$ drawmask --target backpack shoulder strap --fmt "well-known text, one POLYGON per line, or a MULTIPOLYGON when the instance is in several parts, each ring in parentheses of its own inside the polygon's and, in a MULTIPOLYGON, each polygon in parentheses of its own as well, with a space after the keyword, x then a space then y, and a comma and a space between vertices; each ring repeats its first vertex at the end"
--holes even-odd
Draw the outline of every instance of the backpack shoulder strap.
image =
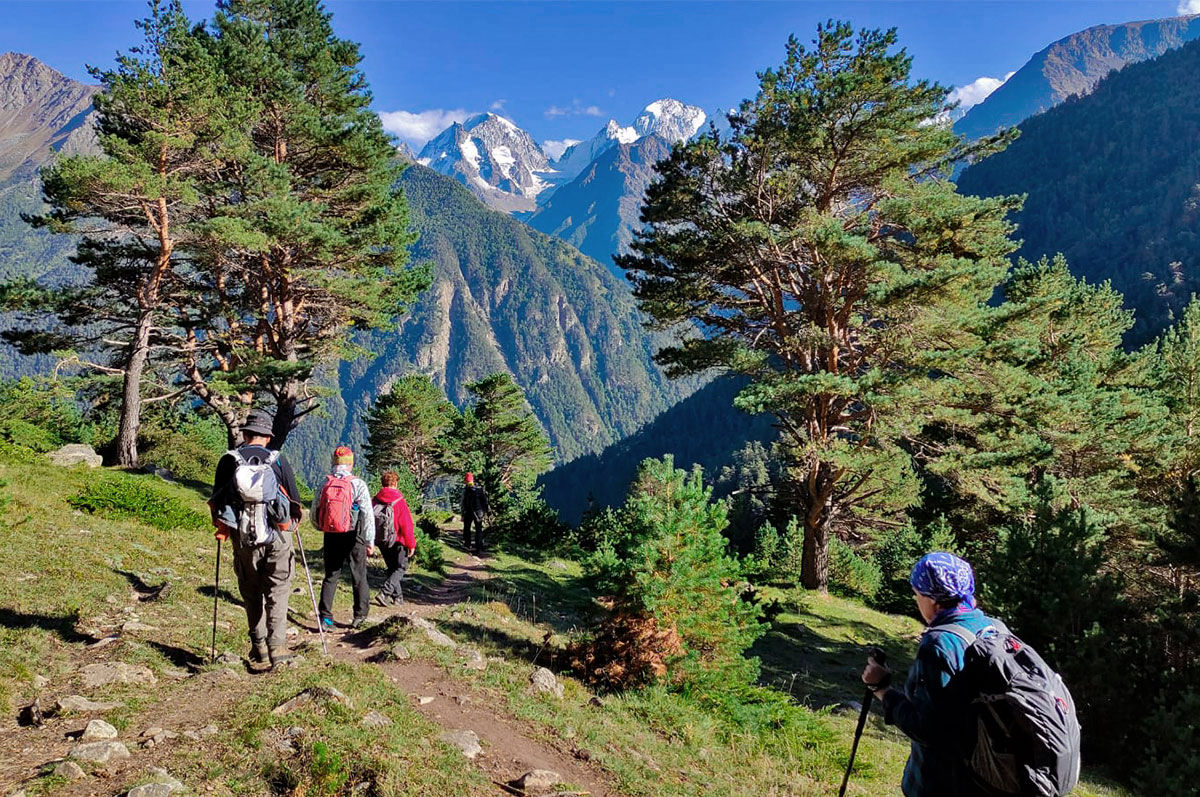
POLYGON ((281 451, 277 450, 272 450, 269 455, 265 463, 269 465, 275 465, 281 457, 281 451))
POLYGON ((237 466, 245 465, 248 464, 246 458, 242 455, 238 449, 234 448, 227 451, 225 455, 233 458, 237 466))
POLYGON ((968 647, 976 641, 978 635, 968 629, 964 626, 959 624, 947 624, 928 628, 925 633, 936 632, 945 632, 953 634, 962 640, 968 647))

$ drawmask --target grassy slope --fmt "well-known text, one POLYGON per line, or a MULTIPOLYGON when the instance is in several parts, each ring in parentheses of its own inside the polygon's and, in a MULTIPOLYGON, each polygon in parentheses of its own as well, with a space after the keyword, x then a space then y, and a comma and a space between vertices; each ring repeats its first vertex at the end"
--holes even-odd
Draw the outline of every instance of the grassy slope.
MULTIPOLYGON (((162 531, 137 522, 79 513, 65 503, 98 473, 16 460, 0 454, 0 518, 0 685, 0 701, 13 709, 41 693, 43 705, 71 692, 125 703, 105 716, 130 740, 153 724, 182 731, 214 721, 220 735, 200 743, 181 739, 153 751, 134 750, 134 758, 106 774, 104 789, 113 794, 144 778, 145 766, 162 765, 194 789, 224 794, 257 794, 298 785, 309 794, 336 793, 359 783, 373 783, 377 795, 493 793, 481 774, 437 740, 438 732, 372 665, 329 664, 310 648, 300 667, 263 677, 206 665, 212 605, 212 541, 205 531, 162 531), (102 658, 146 664, 160 676, 156 687, 119 686, 87 691, 79 684, 78 667, 102 658), (354 708, 334 704, 275 718, 269 708, 312 684, 332 685, 349 696, 354 708), (92 650, 85 645, 134 617, 158 630, 122 633, 118 643, 92 650), (370 707, 394 720, 382 744, 358 722, 370 707), (174 587, 163 600, 139 602, 137 589, 167 581, 174 587), (293 728, 301 728, 294 754, 277 750, 293 728), (39 673, 50 681, 39 690, 33 683, 39 673), (189 666, 199 675, 182 677, 189 666)), ((748 711, 738 726, 698 702, 656 689, 594 701, 586 688, 568 677, 563 701, 527 693, 530 663, 557 665, 553 652, 572 629, 586 624, 594 607, 575 563, 556 559, 539 562, 501 554, 492 563, 493 577, 461 604, 444 609, 440 626, 453 636, 478 643, 493 658, 486 672, 467 677, 450 655, 409 637, 414 655, 440 662, 501 712, 517 717, 554 745, 586 753, 628 795, 818 795, 835 791, 854 727, 854 713, 797 706, 782 715, 748 711)), ((899 663, 919 630, 913 621, 872 612, 847 600, 813 596, 783 614, 756 651, 764 660, 763 680, 811 707, 858 697, 853 676, 864 644, 882 641, 899 663)), ((71 786, 21 762, 16 750, 37 748, 43 765, 70 749, 62 734, 83 727, 83 718, 54 719, 48 729, 1 734, 0 792, 22 780, 28 792, 89 793, 95 781, 71 786)), ((859 754, 851 794, 894 794, 907 751, 903 738, 873 717, 859 754)), ((227 557, 223 567, 218 648, 243 653, 242 613, 231 597, 232 575, 227 557)), ((201 496, 191 490, 136 476, 164 500, 202 510, 201 496)), ((291 609, 302 622, 309 619, 308 596, 298 588, 291 609)), ((1091 784, 1079 794, 1119 794, 1091 784)))

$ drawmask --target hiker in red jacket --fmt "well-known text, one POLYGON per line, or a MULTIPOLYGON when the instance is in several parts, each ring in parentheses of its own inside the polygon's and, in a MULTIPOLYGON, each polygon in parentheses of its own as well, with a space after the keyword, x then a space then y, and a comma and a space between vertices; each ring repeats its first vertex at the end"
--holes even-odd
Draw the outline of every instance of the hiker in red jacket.
POLYGON ((381 481, 382 487, 372 500, 376 532, 375 542, 387 565, 387 576, 375 600, 376 605, 387 606, 403 603, 401 583, 411 559, 415 555, 416 544, 412 517, 404 496, 399 490, 397 473, 389 471, 382 474, 381 481))

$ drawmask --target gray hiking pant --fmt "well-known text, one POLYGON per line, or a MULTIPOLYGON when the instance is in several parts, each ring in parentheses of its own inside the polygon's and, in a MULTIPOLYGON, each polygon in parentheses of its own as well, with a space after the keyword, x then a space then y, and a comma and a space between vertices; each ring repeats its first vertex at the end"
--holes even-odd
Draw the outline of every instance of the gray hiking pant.
POLYGON ((271 649, 283 649, 286 645, 287 613, 295 556, 291 542, 285 534, 277 533, 272 543, 254 547, 234 547, 234 569, 246 613, 250 640, 254 643, 266 642, 271 649))
POLYGON ((386 577, 380 591, 383 596, 399 600, 403 600, 402 582, 409 564, 407 551, 400 543, 380 550, 387 567, 386 577))

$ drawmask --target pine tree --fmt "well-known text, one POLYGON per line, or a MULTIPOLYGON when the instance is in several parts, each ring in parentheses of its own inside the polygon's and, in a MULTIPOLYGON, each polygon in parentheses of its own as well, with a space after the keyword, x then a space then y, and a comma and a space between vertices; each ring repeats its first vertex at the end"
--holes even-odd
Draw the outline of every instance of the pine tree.
POLYGON ((170 328, 194 297, 187 289, 187 247, 198 235, 196 226, 204 211, 198 185, 213 178, 237 108, 224 94, 202 33, 193 31, 177 0, 151 0, 149 17, 137 23, 145 42, 122 56, 112 70, 90 69, 102 87, 95 100, 97 133, 102 155, 67 155, 41 172, 49 212, 30 221, 53 231, 83 234, 73 261, 84 267, 89 281, 81 286, 48 288, 28 282, 6 286, 6 305, 24 310, 26 324, 7 335, 26 352, 77 349, 72 361, 123 380, 116 460, 125 467, 138 465, 137 443, 142 403, 177 396, 170 376, 155 379, 154 368, 170 344, 170 328))
POLYGON ((334 35, 329 14, 314 0, 224 0, 214 20, 214 48, 230 94, 254 101, 257 109, 247 134, 251 145, 226 167, 224 183, 209 187, 214 209, 203 251, 211 296, 211 317, 192 319, 187 374, 194 389, 232 425, 255 396, 267 396, 276 405, 275 444, 281 446, 298 418, 316 406, 303 407, 317 396, 311 378, 318 365, 365 354, 349 340, 351 330, 387 327, 428 283, 428 269, 407 267, 408 247, 416 239, 408 228, 407 206, 396 183, 402 168, 371 104, 357 45, 334 35))
POLYGON ((495 499, 509 492, 521 497, 533 491, 536 478, 552 465, 552 454, 547 437, 525 400, 524 394, 508 373, 496 373, 466 386, 473 402, 460 416, 451 435, 450 468, 457 471, 481 465, 484 486, 495 499))
POLYGON ((377 398, 366 419, 368 433, 367 454, 372 472, 380 473, 388 469, 405 469, 410 472, 418 488, 423 494, 444 471, 445 437, 459 413, 427 375, 411 374, 400 378, 388 392, 377 398))
POLYGON ((1006 257, 1014 248, 1005 214, 1019 204, 1014 198, 982 199, 958 195, 946 172, 951 162, 988 153, 1004 143, 1005 136, 966 146, 937 117, 946 108, 946 88, 910 78, 911 57, 895 49, 896 32, 863 31, 856 37, 848 24, 821 25, 812 50, 790 39, 784 65, 761 74, 758 94, 730 115, 730 134, 711 132, 675 149, 649 190, 643 216, 646 228, 620 263, 630 274, 641 306, 661 328, 683 329, 679 343, 658 354, 674 376, 722 367, 750 375, 754 382, 737 399, 742 407, 776 415, 790 462, 786 497, 804 525, 803 585, 824 590, 827 584, 830 535, 894 524, 918 495, 908 453, 899 444, 917 429, 922 401, 945 353, 964 345, 964 320, 985 304, 1007 269, 1006 257))

